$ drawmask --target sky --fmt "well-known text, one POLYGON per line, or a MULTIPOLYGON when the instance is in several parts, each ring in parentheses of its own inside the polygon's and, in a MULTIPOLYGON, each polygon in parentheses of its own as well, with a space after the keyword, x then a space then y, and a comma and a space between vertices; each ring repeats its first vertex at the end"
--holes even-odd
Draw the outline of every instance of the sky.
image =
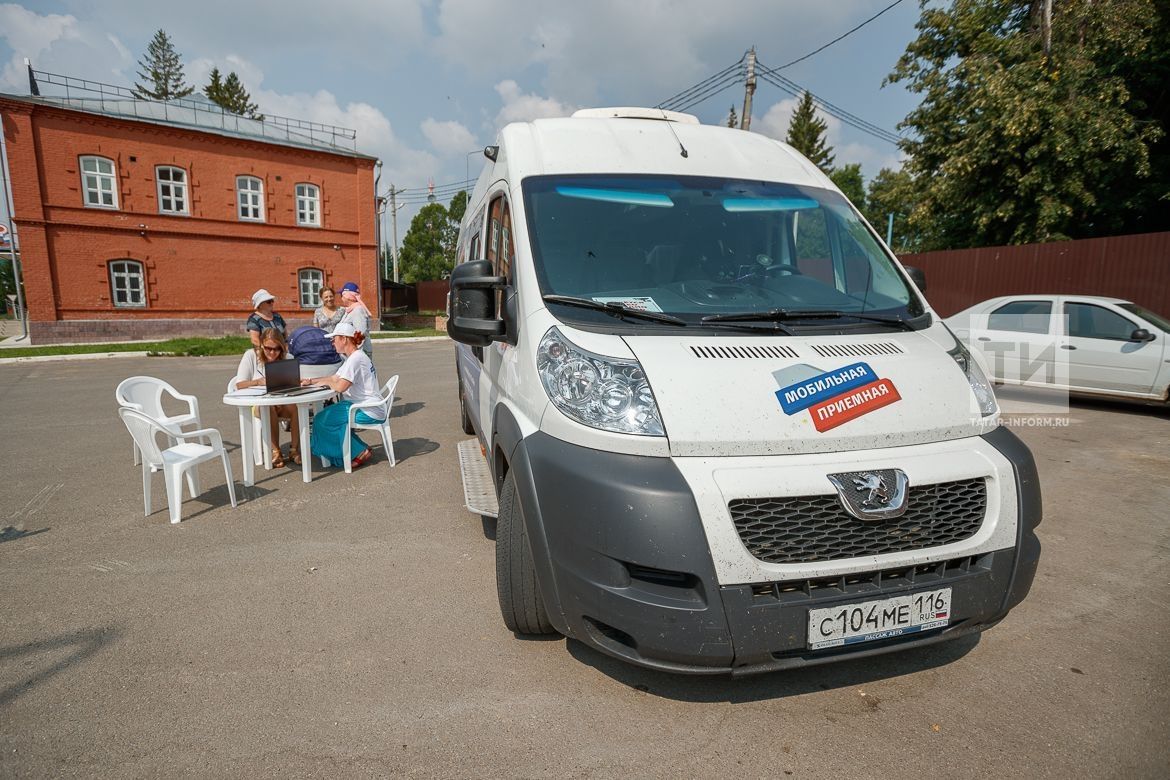
MULTIPOLYGON (((887 7, 893 0, 459 0, 214 0, 144 3, 140 0, 63 0, 0 5, 0 93, 29 94, 24 58, 36 69, 132 87, 147 45, 157 29, 166 30, 183 60, 187 82, 202 88, 212 67, 236 72, 262 112, 356 129, 358 150, 384 161, 380 188, 405 190, 399 214, 399 242, 431 181, 440 188, 476 177, 484 161, 479 152, 507 122, 566 115, 581 107, 655 105, 735 64, 754 45, 760 63, 774 69, 809 53, 887 7)), ((881 84, 914 36, 919 10, 916 0, 904 0, 883 15, 822 52, 780 71, 785 77, 865 121, 891 132, 919 101, 900 86, 881 84)), ((899 167, 901 155, 895 145, 825 116, 837 164, 858 162, 867 181, 883 167, 899 167)), ((761 80, 754 97, 751 130, 783 140, 796 98, 761 80)), ((723 123, 732 104, 741 113, 745 90, 739 83, 687 110, 705 123, 723 123)))

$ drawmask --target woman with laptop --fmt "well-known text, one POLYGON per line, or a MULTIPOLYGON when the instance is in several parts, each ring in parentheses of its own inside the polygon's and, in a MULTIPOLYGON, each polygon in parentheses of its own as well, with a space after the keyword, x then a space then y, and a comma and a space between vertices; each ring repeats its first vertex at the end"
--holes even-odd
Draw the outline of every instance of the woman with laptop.
MULTIPOLYGON (((327 338, 331 338, 334 349, 344 357, 344 362, 336 374, 327 377, 301 380, 302 385, 324 385, 341 394, 341 401, 326 407, 314 416, 311 435, 312 454, 326 458, 335 468, 344 466, 344 438, 347 434, 349 409, 355 403, 380 400, 381 396, 375 370, 369 358, 361 348, 365 335, 357 330, 352 322, 342 321, 327 338)), ((371 449, 351 430, 351 468, 358 468, 371 457, 371 449)), ((355 416, 357 422, 365 424, 379 423, 384 419, 385 408, 359 409, 355 416)))
MULTIPOLYGON (((291 359, 283 333, 275 328, 269 328, 258 333, 258 346, 245 352, 241 359, 236 376, 236 388, 267 387, 266 367, 270 364, 291 359)), ((287 418, 290 422, 291 438, 289 450, 289 456, 293 463, 300 465, 302 461, 297 440, 299 425, 298 408, 294 403, 267 407, 270 415, 269 428, 271 438, 269 444, 272 450, 272 466, 279 469, 285 465, 279 444, 280 428, 276 420, 287 418)), ((259 414, 259 408, 253 408, 253 414, 259 414)), ((296 376, 299 381, 299 372, 296 376)))

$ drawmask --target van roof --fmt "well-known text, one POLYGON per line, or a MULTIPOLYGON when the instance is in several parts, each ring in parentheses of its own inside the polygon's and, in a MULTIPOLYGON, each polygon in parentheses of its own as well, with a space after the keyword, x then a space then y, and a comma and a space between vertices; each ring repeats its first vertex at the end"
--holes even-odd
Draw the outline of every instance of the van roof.
POLYGON ((790 146, 760 134, 731 128, 678 121, 669 116, 652 119, 623 114, 615 117, 605 108, 567 118, 544 119, 507 125, 500 133, 500 145, 513 179, 550 174, 589 173, 645 173, 682 176, 687 175, 787 182, 835 189, 829 178, 790 146))

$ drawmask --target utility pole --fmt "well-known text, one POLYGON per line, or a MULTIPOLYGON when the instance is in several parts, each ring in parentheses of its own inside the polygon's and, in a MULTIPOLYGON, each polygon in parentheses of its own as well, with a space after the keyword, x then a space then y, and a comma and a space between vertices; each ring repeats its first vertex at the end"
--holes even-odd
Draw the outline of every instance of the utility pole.
POLYGON ((392 183, 390 189, 390 206, 392 226, 393 258, 393 282, 399 283, 399 255, 398 244, 397 215, 398 207, 396 201, 397 191, 392 183))
POLYGON ((741 120, 741 130, 750 130, 752 103, 753 94, 756 88, 756 77, 755 73, 756 59, 756 54, 754 46, 749 51, 747 55, 744 105, 741 120))

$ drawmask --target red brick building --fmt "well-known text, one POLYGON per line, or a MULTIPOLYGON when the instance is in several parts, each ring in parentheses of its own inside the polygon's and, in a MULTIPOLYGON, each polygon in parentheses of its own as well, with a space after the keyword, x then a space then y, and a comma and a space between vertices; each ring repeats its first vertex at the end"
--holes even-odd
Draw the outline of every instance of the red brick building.
POLYGON ((336 140, 353 142, 353 131, 287 120, 247 120, 194 100, 166 103, 107 97, 97 100, 0 95, 0 104, 33 343, 118 340, 193 335, 243 334, 254 290, 265 287, 277 297, 276 308, 292 328, 311 319, 319 285, 357 281, 374 309, 378 287, 375 158, 342 147, 336 140))

